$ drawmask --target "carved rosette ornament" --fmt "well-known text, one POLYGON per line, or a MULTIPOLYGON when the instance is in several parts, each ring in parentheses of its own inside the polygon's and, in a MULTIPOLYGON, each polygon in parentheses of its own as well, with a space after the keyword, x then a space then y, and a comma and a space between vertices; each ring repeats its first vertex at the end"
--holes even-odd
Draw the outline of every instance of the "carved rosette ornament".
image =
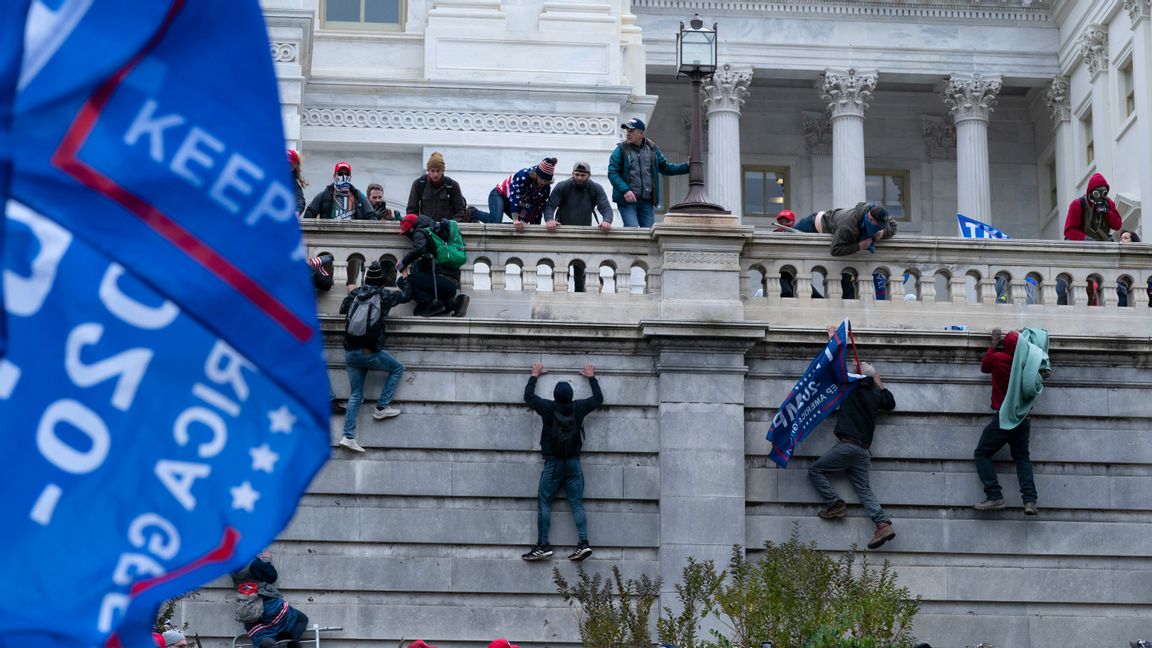
POLYGON ((1069 78, 1064 76, 1056 76, 1051 81, 1045 93, 1045 101, 1053 122, 1056 127, 1063 123, 1070 121, 1071 117, 1069 90, 1069 78))
POLYGON ((711 76, 704 84, 702 90, 705 105, 709 113, 720 111, 727 111, 739 113, 742 106, 749 94, 748 88, 752 79, 753 72, 750 66, 735 67, 730 64, 726 63, 711 76))
POLYGON ((977 73, 972 75, 954 75, 945 82, 943 92, 943 100, 950 110, 955 123, 967 120, 974 120, 988 121, 997 101, 997 95, 1002 87, 1002 80, 998 75, 986 76, 977 73))
POLYGON ((863 117, 877 82, 877 72, 857 72, 854 68, 843 71, 827 70, 823 76, 821 87, 821 96, 827 103, 832 118, 849 115, 863 117))
POLYGON ((1128 13, 1134 29, 1141 19, 1152 17, 1152 0, 1124 0, 1123 7, 1128 13))
POLYGON ((831 121, 825 112, 801 112, 802 120, 802 127, 808 152, 813 155, 831 155, 833 131, 831 121))
POLYGON ((950 115, 945 117, 930 115, 922 115, 922 132, 927 153, 931 159, 956 159, 956 129, 950 115))
POLYGON ((1108 35, 1105 26, 1099 25, 1089 25, 1082 36, 1079 53, 1082 60, 1087 67, 1092 77, 1107 69, 1108 57, 1107 53, 1108 43, 1108 35))
POLYGON ((297 44, 290 42, 269 42, 270 52, 273 62, 282 63, 286 63, 295 62, 297 58, 297 44))

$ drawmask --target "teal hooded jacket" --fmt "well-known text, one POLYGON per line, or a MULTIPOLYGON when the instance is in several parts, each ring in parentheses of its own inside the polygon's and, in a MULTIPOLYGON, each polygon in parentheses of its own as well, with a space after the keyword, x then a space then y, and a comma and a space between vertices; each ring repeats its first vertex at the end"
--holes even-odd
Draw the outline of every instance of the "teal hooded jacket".
MULTIPOLYGON (((629 145, 625 142, 619 142, 611 155, 608 168, 608 178, 612 186, 612 200, 618 205, 625 203, 624 194, 631 190, 628 183, 629 171, 629 159, 622 148, 629 145)), ((687 174, 689 170, 688 163, 673 164, 668 162, 659 147, 646 137, 641 145, 649 148, 652 153, 653 167, 652 171, 653 185, 653 193, 652 204, 658 204, 661 193, 661 174, 670 176, 687 174)))

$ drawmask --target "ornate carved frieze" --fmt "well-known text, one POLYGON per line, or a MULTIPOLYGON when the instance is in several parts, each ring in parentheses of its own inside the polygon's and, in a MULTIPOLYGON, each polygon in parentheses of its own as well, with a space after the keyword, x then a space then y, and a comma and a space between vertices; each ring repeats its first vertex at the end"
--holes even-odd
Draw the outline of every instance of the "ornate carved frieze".
POLYGON ((831 155, 833 131, 830 119, 826 113, 805 111, 801 113, 802 121, 802 127, 808 152, 813 155, 831 155))
POLYGON ((922 131, 927 153, 931 159, 956 159, 956 130, 950 114, 947 116, 921 115, 922 131))
POLYGON ((1061 123, 1070 121, 1071 117, 1069 89, 1069 78, 1064 76, 1056 76, 1051 81, 1045 93, 1045 101, 1054 125, 1058 127, 1061 123))
POLYGON ((878 75, 874 72, 857 72, 854 68, 842 71, 836 70, 827 70, 823 77, 821 85, 821 96, 827 103, 832 118, 848 115, 863 116, 876 85, 878 75))
POLYGON ((684 251, 670 250, 663 253, 665 265, 692 266, 739 266, 739 254, 735 252, 693 251, 684 251))
POLYGON ((1088 25, 1081 37, 1080 52, 1081 59, 1088 68, 1090 75, 1094 77, 1099 73, 1107 69, 1108 56, 1107 52, 1108 44, 1108 36, 1106 27, 1102 25, 1088 25))
POLYGON ((436 130, 478 132, 541 133, 547 134, 616 136, 616 122, 613 118, 569 115, 546 115, 507 113, 447 112, 405 110, 335 108, 306 108, 302 114, 302 125, 397 130, 436 130))
POLYGON ((291 63, 297 61, 297 44, 292 42, 270 42, 270 53, 274 62, 281 63, 291 63))
POLYGON ((977 73, 970 75, 953 75, 944 83, 943 98, 951 112, 954 122, 975 119, 987 121, 997 102, 997 95, 1002 87, 1002 80, 998 75, 986 76, 977 73))
MULTIPOLYGON (((1052 22, 1051 11, 1052 0, 966 0, 807 0, 801 3, 794 0, 711 0, 707 6, 715 13, 747 12, 756 14, 817 15, 823 17, 860 16, 869 18, 926 19, 936 22, 949 20, 968 21, 1052 22)), ((634 11, 648 9, 671 10, 678 15, 686 11, 700 9, 697 0, 632 0, 631 6, 634 11)))
POLYGON ((1123 5, 1124 9, 1128 12, 1133 28, 1134 28, 1140 19, 1152 17, 1152 0, 1124 0, 1123 5))
POLYGON ((748 88, 752 79, 753 72, 750 66, 736 66, 726 63, 711 76, 703 85, 704 102, 709 112, 718 111, 732 111, 738 113, 749 94, 748 88))

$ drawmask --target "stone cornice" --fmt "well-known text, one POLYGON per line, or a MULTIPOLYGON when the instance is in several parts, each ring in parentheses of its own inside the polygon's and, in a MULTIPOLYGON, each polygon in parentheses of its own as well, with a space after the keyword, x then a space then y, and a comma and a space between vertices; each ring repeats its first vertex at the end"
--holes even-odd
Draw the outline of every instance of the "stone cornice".
POLYGON ((1108 59, 1108 34, 1106 25, 1088 25, 1081 37, 1079 54, 1083 62, 1088 68, 1090 75, 1094 77, 1101 72, 1106 70, 1108 59))
POLYGON ((1128 14, 1133 28, 1135 28, 1140 20, 1152 17, 1152 0, 1123 0, 1123 7, 1128 14))
POLYGON ((343 108, 331 107, 310 107, 302 111, 302 125, 309 127, 358 128, 392 130, 423 130, 480 132, 535 133, 578 135, 614 136, 616 132, 616 120, 606 117, 592 117, 580 115, 549 115, 510 113, 495 113, 343 108))
POLYGON ((1061 123, 1070 121, 1071 116, 1069 90, 1069 78, 1061 75, 1053 78, 1046 91, 1044 98, 1054 126, 1058 127, 1061 123))
POLYGON ((987 121, 997 102, 996 96, 1002 87, 1002 79, 997 75, 985 76, 978 73, 970 75, 954 75, 945 82, 943 92, 944 102, 951 111, 954 121, 959 122, 972 119, 987 121))
POLYGON ((753 73, 751 66, 736 66, 726 63, 711 76, 705 83, 703 87, 704 102, 709 113, 717 111, 729 111, 739 113, 742 106, 749 94, 748 88, 751 82, 753 73))
MULTIPOLYGON (((994 21, 1021 22, 1052 22, 1049 0, 1000 0, 994 4, 975 0, 809 0, 802 2, 783 0, 710 0, 706 6, 712 14, 737 13, 812 15, 822 17, 897 18, 983 22, 994 21)), ((632 0, 632 10, 664 10, 683 13, 699 10, 701 5, 694 0, 632 0)))
POLYGON ((863 116, 877 84, 877 73, 872 71, 858 72, 854 69, 842 70, 826 70, 821 83, 821 96, 827 103, 832 118, 848 115, 863 116))

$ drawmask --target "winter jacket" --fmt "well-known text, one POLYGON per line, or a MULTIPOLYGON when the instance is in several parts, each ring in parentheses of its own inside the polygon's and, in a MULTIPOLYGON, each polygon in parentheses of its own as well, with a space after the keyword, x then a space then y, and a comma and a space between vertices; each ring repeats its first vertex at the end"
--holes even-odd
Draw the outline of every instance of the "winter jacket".
POLYGON ((306 210, 307 205, 302 185, 297 180, 293 179, 292 183, 294 187, 295 200, 296 206, 296 214, 298 218, 303 216, 306 210))
POLYGON ((1019 335, 1019 339, 1013 358, 1010 377, 1002 405, 999 411, 999 427, 1003 430, 1014 429, 1027 418, 1036 399, 1042 393, 1044 376, 1050 372, 1047 330, 1026 327, 1019 335))
MULTIPOLYGON (((549 433, 554 424, 554 415, 556 411, 573 412, 574 428, 580 430, 585 417, 603 404, 604 398, 597 379, 593 377, 588 379, 592 392, 592 397, 573 401, 571 385, 566 382, 558 383, 553 391, 556 400, 542 399, 535 394, 537 381, 537 376, 530 376, 524 394, 524 400, 542 419, 542 426, 540 440, 541 451, 544 457, 554 457, 557 453, 549 433)), ((578 457, 582 444, 582 439, 576 439, 578 457)))
MULTIPOLYGON (((335 203, 334 198, 335 189, 334 184, 329 184, 326 188, 315 196, 304 212, 304 218, 333 219, 335 203)), ((350 185, 348 194, 354 198, 352 213, 352 220, 374 220, 373 211, 364 194, 354 187, 350 185)))
POLYGON ((436 185, 430 182, 426 174, 413 181, 405 212, 428 216, 437 221, 447 218, 463 222, 470 221, 467 211, 467 205, 458 183, 445 175, 440 184, 436 185))
MULTIPOLYGON (((637 192, 628 184, 629 172, 629 162, 624 147, 631 146, 625 142, 619 142, 611 155, 608 168, 608 178, 613 188, 612 195, 612 200, 618 205, 626 203, 623 195, 629 191, 637 192)), ((653 181, 652 204, 657 205, 661 195, 660 175, 673 176, 687 174, 689 170, 689 163, 674 164, 667 161, 660 148, 649 139, 645 138, 640 146, 650 148, 653 162, 652 177, 653 181)))
POLYGON ((346 351, 363 350, 377 351, 385 349, 386 339, 385 325, 388 314, 391 308, 409 302, 412 298, 407 279, 401 278, 396 282, 402 290, 395 291, 376 286, 360 286, 345 296, 340 308, 340 314, 347 316, 354 300, 366 300, 376 293, 381 294, 381 323, 379 335, 375 345, 368 347, 364 346, 348 335, 344 335, 344 347, 346 351))
POLYGON ((398 270, 412 266, 415 272, 432 273, 447 277, 459 284, 461 273, 459 268, 452 268, 439 264, 434 263, 436 252, 435 244, 427 237, 429 229, 443 241, 448 241, 450 236, 447 223, 435 221, 427 215, 420 215, 412 228, 404 234, 412 240, 413 246, 409 252, 402 258, 398 270))
MULTIPOLYGON (((832 235, 831 256, 847 256, 860 251, 861 224, 872 204, 865 202, 861 202, 852 208, 833 209, 825 211, 824 224, 826 232, 832 235)), ((897 225, 890 219, 886 226, 885 238, 895 237, 897 225)))
POLYGON ((1069 204, 1064 231, 1064 239, 1080 241, 1090 238, 1101 241, 1108 240, 1110 230, 1120 230, 1123 226, 1121 217, 1114 203, 1110 198, 1106 198, 1108 210, 1105 218, 1098 218, 1093 212, 1090 196, 1091 192, 1101 186, 1108 187, 1108 183, 1102 174, 1094 173, 1089 180, 1085 195, 1074 200, 1069 204))
POLYGON ((1009 382, 1013 358, 1018 341, 1018 332, 1010 331, 1003 338, 1002 348, 998 349, 994 346, 990 346, 983 356, 981 367, 981 372, 991 375, 992 382, 991 399, 991 408, 996 411, 1000 411, 1009 382))
POLYGON ((265 561, 258 558, 251 561, 249 565, 231 574, 234 585, 247 581, 254 581, 258 583, 258 594, 265 599, 283 598, 281 594, 274 584, 278 578, 277 571, 270 561, 265 561))
POLYGON ((571 178, 557 184, 551 193, 543 216, 545 221, 558 220, 561 225, 592 225, 593 208, 598 209, 603 221, 611 223, 613 219, 613 212, 605 191, 599 184, 589 179, 580 187, 571 178))
POLYGON ((889 390, 877 388, 873 378, 866 377, 860 380, 841 406, 834 433, 838 437, 850 437, 859 441, 866 447, 870 447, 873 440, 877 415, 880 410, 889 411, 896 409, 894 397, 889 390))
POLYGON ((256 558, 248 566, 232 574, 234 584, 249 580, 257 581, 259 586, 258 593, 263 600, 263 616, 259 622, 245 624, 245 629, 253 644, 258 645, 262 639, 268 637, 275 639, 278 634, 290 630, 297 622, 298 612, 285 601, 277 588, 273 585, 278 576, 274 566, 269 562, 256 558))
POLYGON ((551 191, 551 185, 540 186, 530 175, 535 167, 529 167, 520 170, 497 184, 495 190, 506 199, 506 207, 511 217, 516 220, 519 214, 523 214, 522 220, 527 223, 536 224, 540 222, 551 191))

